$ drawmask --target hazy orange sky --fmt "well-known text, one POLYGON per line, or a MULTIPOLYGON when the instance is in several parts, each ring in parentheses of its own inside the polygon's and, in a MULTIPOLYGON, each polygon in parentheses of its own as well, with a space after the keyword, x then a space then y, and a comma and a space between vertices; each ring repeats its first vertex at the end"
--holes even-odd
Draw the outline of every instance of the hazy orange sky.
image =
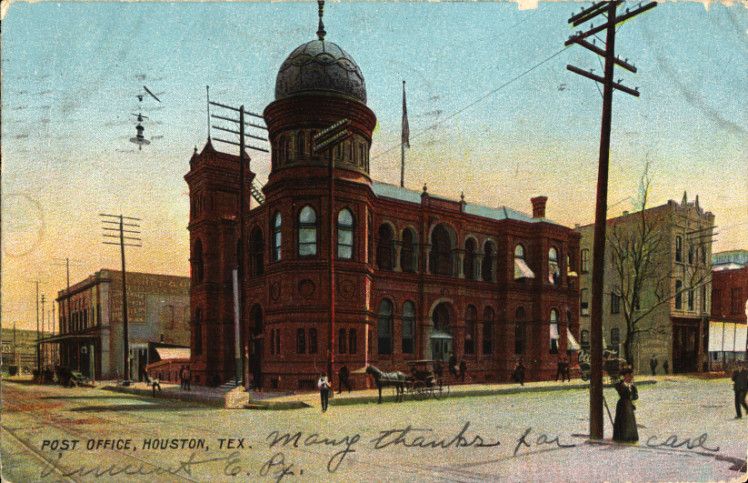
MULTIPOLYGON (((71 276, 73 283, 103 267, 119 268, 119 248, 102 244, 99 211, 142 217, 143 247, 128 250, 128 270, 188 275, 188 196, 184 177, 194 145, 202 147, 206 138, 205 85, 210 84, 213 99, 261 112, 272 99, 277 68, 296 46, 315 37, 317 3, 127 3, 13 4, 3 21, 2 136, 3 254, 2 325, 35 328, 34 279, 40 279, 42 292, 52 299, 65 284, 64 269, 55 258, 72 257, 71 276), (152 144, 140 151, 127 140, 135 134, 133 114, 140 108, 151 118, 144 123, 152 144), (161 103, 136 101, 143 84, 161 93, 161 103)), ((540 3, 536 10, 520 10, 510 3, 401 3, 331 3, 326 8, 327 39, 337 43, 355 58, 367 79, 368 104, 379 117, 372 148, 371 177, 398 184, 402 79, 407 80, 412 149, 408 150, 406 186, 457 199, 464 190, 466 201, 530 212, 530 196, 548 195, 547 217, 568 226, 593 222, 601 98, 593 82, 566 71, 566 63, 602 71, 595 55, 577 46, 561 51, 570 31, 566 20, 579 6, 574 3, 540 3), (551 57, 519 81, 500 86, 551 57)), ((626 85, 640 87, 641 99, 619 94, 615 96, 609 194, 610 215, 629 210, 645 162, 651 162, 653 204, 699 195, 702 207, 715 213, 718 233, 714 251, 748 247, 748 193, 747 144, 748 14, 744 6, 665 3, 622 26, 616 43, 620 53, 638 65, 638 74, 620 73, 626 85)), ((252 166, 262 183, 267 179, 269 157, 253 154, 252 166)))

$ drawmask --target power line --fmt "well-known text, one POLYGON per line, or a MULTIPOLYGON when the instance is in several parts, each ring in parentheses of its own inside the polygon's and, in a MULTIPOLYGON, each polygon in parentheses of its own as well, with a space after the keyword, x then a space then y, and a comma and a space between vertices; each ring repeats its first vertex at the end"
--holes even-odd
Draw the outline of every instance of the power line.
MULTIPOLYGON (((436 122, 410 136, 410 140, 417 138, 426 132, 440 125, 462 113, 506 87, 530 73, 559 55, 569 47, 565 47, 560 50, 502 84, 484 95, 461 108, 443 119, 436 122)), ((376 159, 386 154, 395 149, 400 147, 400 142, 375 155, 371 159, 376 159)))

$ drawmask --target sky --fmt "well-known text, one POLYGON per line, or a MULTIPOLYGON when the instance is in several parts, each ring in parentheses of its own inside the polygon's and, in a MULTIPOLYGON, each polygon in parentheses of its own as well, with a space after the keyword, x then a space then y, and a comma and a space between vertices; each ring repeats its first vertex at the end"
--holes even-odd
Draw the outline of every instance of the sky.
MULTIPOLYGON (((274 99, 275 74, 293 48, 316 37, 317 2, 283 3, 13 3, 2 21, 2 324, 35 328, 35 279, 48 300, 65 286, 65 267, 57 259, 70 257, 73 283, 102 268, 119 268, 118 247, 103 245, 98 213, 120 213, 141 218, 143 247, 128 249, 128 270, 188 275, 188 194, 184 178, 194 146, 202 148, 207 137, 205 85, 210 85, 211 99, 260 112, 274 99), (139 110, 150 118, 143 123, 153 143, 139 151, 129 140, 136 133, 134 116, 139 110), (135 98, 146 84, 162 101, 135 98)), ((564 48, 563 43, 572 32, 567 18, 590 3, 540 2, 536 8, 520 9, 516 3, 345 2, 325 5, 326 40, 335 42, 353 56, 366 78, 368 105, 378 117, 371 153, 371 176, 380 182, 399 183, 402 80, 406 80, 411 143, 406 162, 406 187, 419 191, 425 182, 430 193, 489 206, 505 205, 531 213, 530 197, 548 195, 547 217, 568 226, 593 222, 602 98, 594 82, 565 70, 567 64, 603 72, 598 56, 579 46, 564 48)), ((667 2, 619 26, 616 51, 638 67, 638 74, 617 70, 624 85, 640 88, 640 99, 620 93, 614 95, 608 214, 630 210, 645 163, 650 165, 653 204, 699 195, 701 206, 717 215, 716 251, 748 247, 748 90, 748 8, 738 5, 667 2)), ((262 184, 268 179, 269 156, 252 152, 252 167, 262 184)))

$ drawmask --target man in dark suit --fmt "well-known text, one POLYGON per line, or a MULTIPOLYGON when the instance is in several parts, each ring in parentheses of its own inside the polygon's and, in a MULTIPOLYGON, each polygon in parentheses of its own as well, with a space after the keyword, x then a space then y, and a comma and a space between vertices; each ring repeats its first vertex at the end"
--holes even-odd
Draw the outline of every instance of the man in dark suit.
POLYGON ((736 370, 732 374, 733 387, 735 395, 736 420, 742 418, 741 407, 742 406, 748 414, 748 406, 745 401, 748 390, 748 369, 746 369, 746 363, 743 361, 736 370))
POLYGON ((656 371, 658 364, 657 358, 653 355, 650 360, 650 366, 652 374, 652 375, 656 375, 656 371))
POLYGON ((455 381, 458 377, 457 368, 457 359, 454 353, 451 353, 449 358, 448 361, 448 368, 450 373, 455 381))

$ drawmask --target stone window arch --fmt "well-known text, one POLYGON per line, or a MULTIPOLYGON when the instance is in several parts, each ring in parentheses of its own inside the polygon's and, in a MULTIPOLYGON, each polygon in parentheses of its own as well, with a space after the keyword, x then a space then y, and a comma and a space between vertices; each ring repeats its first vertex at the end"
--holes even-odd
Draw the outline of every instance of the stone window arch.
POLYGON ((383 355, 387 355, 392 354, 393 303, 388 299, 383 299, 380 303, 378 311, 377 338, 378 336, 378 354, 383 355))
POLYGON ((341 259, 352 259, 354 251, 354 218, 352 212, 347 207, 339 211, 337 219, 337 257, 341 259))
POLYGON ((379 269, 384 270, 393 270, 394 266, 394 233, 391 225, 385 223, 380 226, 378 232, 377 255, 377 264, 379 269))
POLYGON ((431 245, 429 265, 431 273, 441 275, 453 275, 453 263, 452 252, 454 248, 453 238, 452 234, 444 224, 439 224, 433 230, 431 236, 431 245))
POLYGON ((308 205, 303 207, 299 213, 298 222, 298 256, 303 257, 313 256, 317 255, 317 215, 315 209, 308 205))
POLYGON ((402 352, 405 354, 414 354, 415 326, 416 316, 415 305, 412 301, 407 301, 403 304, 402 321, 402 352))
POLYGON ((496 253, 496 247, 495 243, 491 240, 487 240, 484 244, 484 253, 481 270, 482 274, 482 279, 489 282, 494 280, 494 264, 496 253))
POLYGON ((403 272, 416 272, 416 241, 415 243, 416 237, 415 233, 411 228, 407 228, 403 231, 402 238, 402 243, 400 255, 400 264, 403 272))

